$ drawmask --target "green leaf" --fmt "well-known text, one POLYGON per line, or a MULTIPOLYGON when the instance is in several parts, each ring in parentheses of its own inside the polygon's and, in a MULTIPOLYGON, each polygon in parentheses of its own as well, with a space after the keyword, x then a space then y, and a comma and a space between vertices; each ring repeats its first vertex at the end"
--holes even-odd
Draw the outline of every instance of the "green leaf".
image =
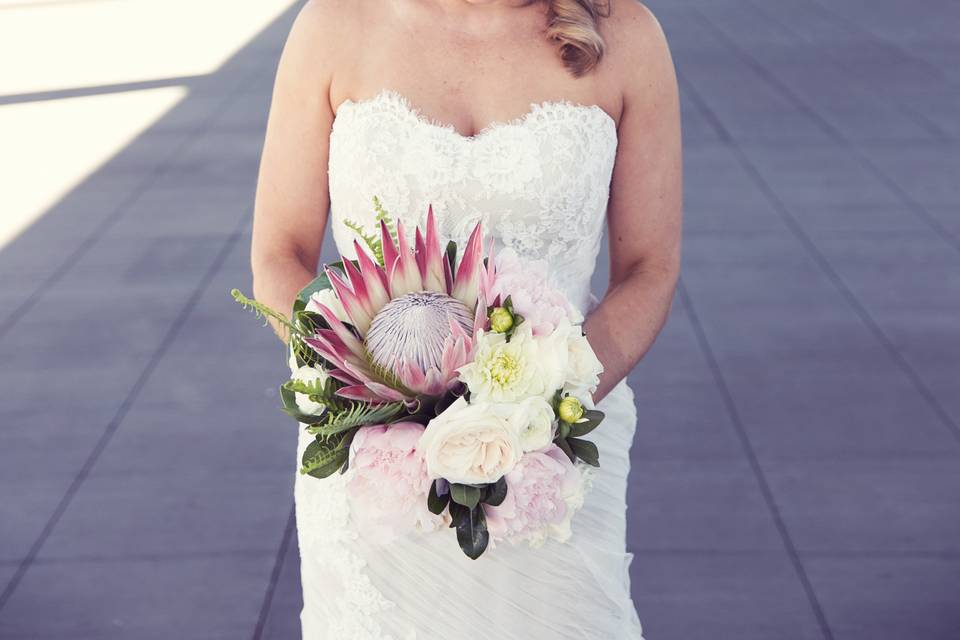
POLYGON ((507 495, 507 483, 505 477, 502 477, 495 483, 486 486, 483 502, 491 506, 501 506, 507 495))
POLYGON ((475 508, 480 501, 481 493, 480 487, 464 484, 450 483, 450 494, 452 501, 471 509, 475 508))
POLYGON ((389 403, 381 405, 370 405, 358 402, 351 404, 349 408, 338 412, 328 411, 324 414, 326 420, 321 423, 312 423, 308 430, 311 434, 328 437, 362 426, 386 423, 401 413, 405 407, 402 402, 389 403))
POLYGON ((577 458, 566 438, 561 438, 556 441, 557 446, 565 453, 572 462, 576 462, 577 458))
POLYGON ((336 472, 347 460, 349 456, 348 448, 341 448, 338 443, 325 442, 318 439, 310 443, 305 450, 302 457, 300 473, 317 478, 325 478, 336 472))
POLYGON ((450 495, 449 491, 441 495, 438 492, 438 480, 434 480, 431 486, 428 496, 428 508, 430 512, 436 515, 440 515, 446 508, 450 500, 450 495))
POLYGON ((326 420, 326 412, 318 415, 309 415, 301 413, 295 401, 295 392, 288 388, 285 383, 280 388, 280 393, 283 411, 298 421, 305 424, 315 424, 326 420))
POLYGON ((479 505, 472 509, 453 502, 449 505, 452 518, 452 525, 456 528, 458 543, 465 554, 472 559, 476 559, 480 557, 487 547, 489 542, 489 534, 483 509, 479 505))
POLYGON ((456 242, 452 241, 449 241, 446 248, 446 257, 450 267, 451 273, 454 277, 456 274, 456 268, 457 246, 456 242))
POLYGON ((575 455, 586 463, 592 466, 599 467, 599 452, 597 446, 592 442, 576 438, 568 438, 566 441, 575 455))
POLYGON ((570 426, 569 435, 573 437, 581 437, 591 432, 601 423, 605 416, 603 412, 596 410, 587 410, 581 420, 570 426))

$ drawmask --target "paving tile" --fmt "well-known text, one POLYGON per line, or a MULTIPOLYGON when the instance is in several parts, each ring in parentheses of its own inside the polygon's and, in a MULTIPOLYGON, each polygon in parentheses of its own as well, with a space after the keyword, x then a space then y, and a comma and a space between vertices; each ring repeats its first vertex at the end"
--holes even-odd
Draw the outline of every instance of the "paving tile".
POLYGON ((274 553, 251 555, 223 555, 137 560, 39 563, 32 566, 0 616, 0 637, 11 640, 41 640, 67 637, 78 640, 105 640, 135 638, 162 640, 177 638, 204 640, 224 640, 252 636, 265 592, 265 587, 274 562, 274 553))
POLYGON ((631 546, 636 552, 686 550, 782 550, 783 542, 774 525, 773 517, 763 498, 752 470, 744 460, 722 461, 641 461, 631 468, 628 524, 631 528, 631 546))
POLYGON ((801 551, 894 552, 955 552, 960 550, 960 517, 956 498, 960 493, 960 467, 956 459, 938 460, 904 460, 882 460, 781 462, 764 465, 775 499, 797 546, 801 551))
POLYGON ((633 559, 631 570, 634 599, 643 625, 645 637, 666 640, 715 640, 721 638, 744 640, 819 640, 823 638, 793 568, 783 555, 770 552, 757 552, 749 554, 639 554, 633 559))
MULTIPOLYGON (((243 469, 210 469, 203 472, 172 471, 167 473, 133 474, 107 474, 96 470, 87 479, 73 499, 56 528, 40 552, 40 559, 87 558, 126 558, 152 554, 191 554, 229 551, 260 552, 277 548, 283 531, 295 474, 295 469, 283 472, 259 472, 243 469)), ((129 451, 130 456, 150 455, 147 451, 129 451)))
POLYGON ((299 637, 301 632, 299 615, 303 605, 299 568, 300 559, 297 542, 295 538, 290 541, 272 599, 264 626, 262 638, 266 640, 286 640, 299 637))
POLYGON ((27 557, 29 551, 42 532, 73 480, 73 475, 51 468, 46 474, 20 477, 15 483, 6 478, 0 481, 0 563, 18 562, 27 557))
POLYGON ((960 592, 960 560, 955 557, 894 556, 890 557, 809 557, 803 562, 837 640, 894 640, 906 637, 923 638, 927 640, 954 640, 960 627, 960 614, 956 606, 956 594, 960 592))
POLYGON ((796 149, 785 147, 747 147, 746 152, 752 163, 777 195, 788 207, 799 206, 880 206, 889 207, 903 204, 893 191, 867 169, 853 151, 839 146, 804 149, 804 153, 797 153, 796 149))

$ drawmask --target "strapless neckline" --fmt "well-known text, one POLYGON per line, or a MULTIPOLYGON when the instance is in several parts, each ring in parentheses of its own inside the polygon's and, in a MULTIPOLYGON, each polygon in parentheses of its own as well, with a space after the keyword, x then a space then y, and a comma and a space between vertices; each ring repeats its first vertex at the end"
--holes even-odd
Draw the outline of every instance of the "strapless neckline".
POLYGON ((371 104, 386 104, 403 112, 420 126, 443 132, 464 143, 473 143, 478 142, 500 131, 506 131, 516 127, 522 127, 538 116, 545 113, 554 113, 565 110, 580 112, 589 117, 595 117, 604 122, 608 131, 612 132, 613 139, 617 139, 617 127, 615 119, 604 109, 596 104, 584 104, 564 99, 555 99, 529 103, 529 109, 515 118, 507 120, 493 120, 473 135, 466 135, 457 130, 454 124, 427 116, 403 94, 393 89, 386 88, 369 97, 355 100, 348 98, 341 102, 334 115, 334 124, 344 108, 348 110, 371 104))

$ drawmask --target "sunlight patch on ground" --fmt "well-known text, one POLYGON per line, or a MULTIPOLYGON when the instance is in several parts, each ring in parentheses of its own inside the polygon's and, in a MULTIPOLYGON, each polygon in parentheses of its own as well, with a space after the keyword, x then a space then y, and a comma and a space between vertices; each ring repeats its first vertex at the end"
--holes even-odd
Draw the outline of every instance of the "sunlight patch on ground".
POLYGON ((180 87, 167 88, 12 105, 0 107, 0 138, 4 144, 4 151, 0 155, 0 175, 7 177, 0 199, 0 249, 8 243, 52 205, 163 115, 187 93, 180 87))

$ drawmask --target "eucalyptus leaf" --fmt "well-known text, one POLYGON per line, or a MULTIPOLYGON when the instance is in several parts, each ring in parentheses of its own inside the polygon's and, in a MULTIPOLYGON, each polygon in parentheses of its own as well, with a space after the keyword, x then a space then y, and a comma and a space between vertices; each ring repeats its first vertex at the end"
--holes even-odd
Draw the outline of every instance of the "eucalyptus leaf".
POLYGON ((483 502, 491 506, 501 506, 507 495, 507 483, 505 477, 501 477, 497 482, 487 486, 483 502))
POLYGON ((450 509, 452 524, 456 529, 458 542, 465 555, 473 559, 478 559, 486 549, 489 543, 489 534, 483 509, 479 505, 472 509, 454 502, 450 502, 450 509))
POLYGON ((586 410, 583 419, 570 426, 569 432, 569 436, 576 437, 581 437, 593 431, 603 420, 605 416, 603 412, 596 410, 586 410))
POLYGON ((456 503, 471 509, 475 508, 479 503, 481 495, 481 491, 480 487, 470 485, 455 483, 451 483, 450 488, 450 495, 452 500, 456 503))
POLYGON ((439 515, 443 513, 450 501, 450 493, 448 492, 441 494, 438 491, 438 480, 434 480, 431 486, 428 496, 428 508, 430 512, 436 515, 439 515))
POLYGON ((599 467, 599 452, 597 446, 592 442, 577 438, 568 438, 566 441, 575 455, 586 463, 592 466, 599 467))

